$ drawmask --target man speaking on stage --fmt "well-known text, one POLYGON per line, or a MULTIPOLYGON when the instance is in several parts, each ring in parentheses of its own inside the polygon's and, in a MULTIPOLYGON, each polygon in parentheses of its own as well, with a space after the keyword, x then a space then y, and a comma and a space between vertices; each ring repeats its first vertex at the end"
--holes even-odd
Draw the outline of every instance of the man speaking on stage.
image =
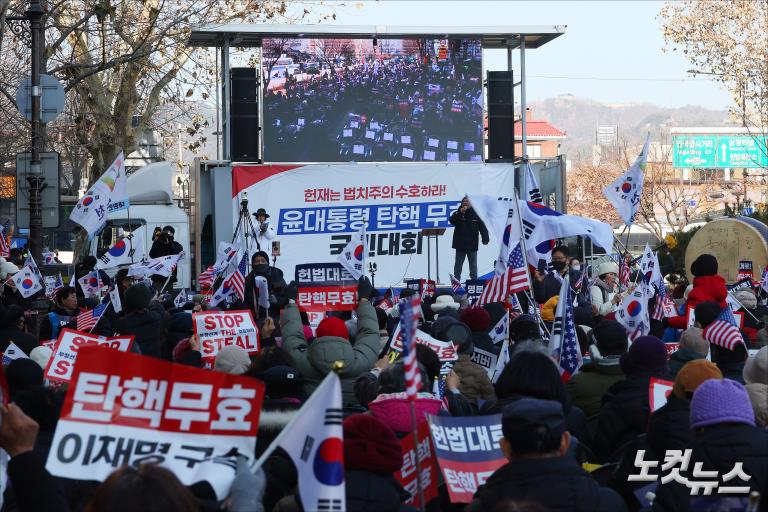
POLYGON ((478 235, 480 235, 484 245, 488 245, 489 239, 488 229, 471 206, 469 199, 465 196, 462 200, 459 209, 450 216, 449 221, 455 228, 453 234, 452 247, 455 251, 454 275, 457 280, 461 281, 461 273, 465 257, 469 260, 469 274, 471 279, 477 279, 477 265, 478 235))

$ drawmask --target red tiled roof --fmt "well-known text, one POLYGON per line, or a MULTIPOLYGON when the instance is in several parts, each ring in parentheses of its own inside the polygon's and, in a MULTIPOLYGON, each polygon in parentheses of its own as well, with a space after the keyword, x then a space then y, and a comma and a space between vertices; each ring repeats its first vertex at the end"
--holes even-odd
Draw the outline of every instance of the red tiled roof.
MULTIPOLYGON (((526 128, 528 138, 534 139, 538 137, 557 138, 566 138, 566 133, 556 128, 547 122, 543 121, 531 120, 533 121, 527 121, 526 128)), ((514 124, 514 133, 516 138, 522 137, 522 123, 519 121, 514 124)))

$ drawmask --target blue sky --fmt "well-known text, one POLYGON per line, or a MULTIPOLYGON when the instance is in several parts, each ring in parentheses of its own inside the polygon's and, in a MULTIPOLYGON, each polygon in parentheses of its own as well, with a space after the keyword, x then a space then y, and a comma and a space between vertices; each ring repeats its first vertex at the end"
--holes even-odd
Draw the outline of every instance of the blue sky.
MULTIPOLYGON (((730 95, 716 83, 705 77, 693 78, 685 72, 692 67, 680 52, 663 52, 664 41, 657 16, 664 2, 656 1, 450 1, 443 0, 377 1, 340 2, 328 1, 310 7, 317 11, 330 10, 337 15, 336 24, 410 25, 567 25, 566 33, 543 47, 526 53, 529 99, 542 99, 568 93, 606 103, 650 103, 663 106, 676 107, 690 104, 720 109, 730 105, 730 95)), ((486 68, 501 69, 506 64, 506 53, 502 51, 486 52, 486 68)))

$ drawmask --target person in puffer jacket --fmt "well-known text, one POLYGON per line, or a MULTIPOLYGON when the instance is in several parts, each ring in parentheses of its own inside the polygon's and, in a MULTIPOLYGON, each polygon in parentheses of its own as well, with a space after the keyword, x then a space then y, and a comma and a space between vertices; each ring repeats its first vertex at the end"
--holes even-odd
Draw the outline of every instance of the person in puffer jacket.
POLYGON ((361 277, 358 284, 357 332, 354 345, 350 344, 347 326, 341 319, 332 317, 323 319, 318 326, 315 339, 310 345, 304 335, 304 330, 299 311, 295 302, 298 292, 298 287, 294 281, 286 289, 284 295, 290 302, 283 310, 280 321, 284 349, 293 357, 296 367, 304 377, 304 391, 307 396, 311 394, 330 371, 336 366, 344 366, 338 371, 342 387, 342 398, 344 406, 355 406, 359 405, 354 392, 354 382, 357 377, 370 369, 377 359, 380 348, 380 337, 376 312, 368 299, 374 288, 366 277, 361 277))
MULTIPOLYGON (((695 308, 699 303, 706 302, 714 302, 718 303, 721 309, 727 307, 726 299, 727 295, 726 282, 718 273, 718 263, 716 258, 709 254, 702 254, 692 263, 690 269, 691 273, 694 277, 693 282, 693 288, 689 293, 687 298, 686 307, 695 308)), ((666 319, 665 326, 671 327, 677 329, 685 329, 687 325, 686 315, 685 314, 666 319)))

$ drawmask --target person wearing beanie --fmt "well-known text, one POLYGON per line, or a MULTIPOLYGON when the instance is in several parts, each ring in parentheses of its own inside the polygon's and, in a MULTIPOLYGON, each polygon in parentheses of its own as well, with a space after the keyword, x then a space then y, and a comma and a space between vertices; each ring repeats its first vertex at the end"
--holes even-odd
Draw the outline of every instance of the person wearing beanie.
POLYGON ((753 407, 756 422, 759 426, 768 427, 768 347, 763 347, 756 353, 750 356, 745 364, 743 371, 743 379, 753 407))
POLYGON ((224 373, 235 375, 242 375, 247 371, 251 363, 248 353, 244 348, 236 345, 227 345, 220 349, 215 359, 214 366, 214 370, 224 373))
MULTIPOLYGON (((727 379, 708 379, 697 387, 690 402, 690 423, 692 438, 685 448, 691 451, 687 470, 680 469, 681 477, 694 481, 703 479, 695 476, 695 472, 715 471, 720 486, 749 487, 746 493, 732 493, 727 496, 734 498, 745 498, 753 491, 764 492, 768 485, 768 430, 755 426, 755 418, 747 391, 739 382, 727 379), (723 484, 723 475, 729 474, 738 464, 749 478, 745 479, 739 475, 723 484)), ((691 489, 675 480, 659 485, 653 505, 653 511, 691 511, 691 489)))
POLYGON ((619 364, 620 356, 626 352, 628 345, 628 340, 625 328, 614 320, 602 320, 592 330, 590 336, 591 343, 589 349, 591 356, 591 362, 583 366, 581 370, 566 382, 566 388, 572 399, 574 404, 582 409, 588 418, 597 415, 600 411, 602 397, 613 384, 623 379, 624 375, 619 364))
POLYGON ((678 349, 670 357, 669 364, 670 376, 674 377, 685 364, 691 361, 705 358, 709 352, 709 343, 703 337, 701 328, 693 326, 684 331, 680 338, 678 349))
POLYGON ((737 311, 743 313, 743 325, 742 330, 748 336, 749 340, 753 342, 757 340, 759 330, 765 325, 759 319, 765 315, 766 311, 766 306, 759 306, 757 298, 753 289, 749 288, 745 288, 734 293, 734 298, 742 305, 737 311))
POLYGON ((473 344, 477 349, 497 355, 501 352, 501 342, 497 345, 493 343, 489 331, 496 325, 491 323, 491 315, 486 308, 478 306, 473 306, 462 310, 459 316, 459 320, 470 328, 471 332, 471 339, 473 344))
POLYGON ((626 378, 618 381, 609 388, 603 398, 593 445, 594 452, 600 461, 611 461, 617 449, 646 431, 647 421, 650 414, 649 397, 649 385, 651 377, 668 378, 666 346, 661 340, 653 336, 641 336, 634 341, 628 351, 620 357, 620 366, 626 378))
POLYGON ((354 391, 354 383, 357 377, 369 370, 377 359, 381 349, 378 320, 374 309, 368 299, 374 289, 367 277, 363 276, 358 282, 357 335, 353 346, 349 341, 349 334, 345 323, 341 319, 331 317, 323 319, 316 330, 316 337, 310 345, 305 337, 300 314, 295 302, 298 294, 298 287, 295 282, 285 287, 283 299, 289 302, 283 310, 280 321, 284 349, 293 357, 296 367, 304 377, 304 390, 307 395, 311 394, 330 371, 337 370, 341 381, 344 405, 358 406, 354 391))
MULTIPOLYGON (((688 294, 686 301, 686 307, 694 308, 702 302, 716 302, 721 310, 728 306, 726 302, 727 292, 725 279, 718 274, 718 263, 716 258, 709 254, 701 254, 691 265, 691 273, 694 277, 692 283, 692 288, 688 294)), ((685 329, 687 325, 686 314, 663 320, 665 325, 676 329, 685 329)))
POLYGON ((343 425, 346 504, 348 512, 406 511, 415 509, 401 505, 410 498, 410 493, 404 490, 394 478, 393 473, 401 469, 403 461, 402 449, 399 442, 392 430, 384 423, 371 415, 363 414, 354 414, 344 420, 343 425))
POLYGON ((146 285, 140 283, 130 286, 125 292, 122 315, 114 322, 115 331, 121 335, 134 335, 134 345, 138 346, 141 354, 158 358, 162 357, 162 349, 165 345, 166 312, 162 305, 156 300, 152 300, 152 293, 146 285))
POLYGON ((597 315, 604 316, 611 312, 615 312, 623 297, 621 293, 621 286, 618 280, 619 267, 617 263, 613 261, 605 261, 598 266, 597 271, 597 277, 594 282, 589 291, 593 305, 596 310, 597 315))
POLYGON ((686 363, 676 375, 672 392, 669 396, 666 404, 651 414, 648 424, 647 433, 647 440, 654 454, 661 454, 662 458, 666 450, 676 449, 681 450, 686 447, 692 436, 689 423, 690 407, 690 401, 696 389, 704 382, 710 379, 723 379, 722 373, 715 365, 706 359, 700 358, 686 363))
POLYGON ((260 456, 263 452, 289 423, 298 412, 302 405, 304 396, 303 387, 303 377, 300 372, 291 366, 283 365, 278 365, 256 371, 254 363, 246 375, 263 381, 265 385, 265 397, 259 419, 259 427, 256 446, 256 457, 260 456))
POLYGON ((502 412, 502 436, 500 443, 502 453, 507 462, 493 473, 475 493, 473 501, 465 508, 465 512, 484 512, 498 509, 496 505, 509 501, 518 502, 525 501, 553 511, 608 511, 621 512, 628 509, 616 491, 600 486, 568 453, 571 443, 571 436, 567 430, 562 404, 557 401, 524 397, 506 406, 502 412))
POLYGON ((44 370, 48 364, 48 362, 52 356, 52 352, 51 348, 44 346, 38 346, 33 349, 30 353, 30 358, 34 361, 44 370))
POLYGON ((0 352, 5 351, 12 342, 28 356, 33 349, 39 345, 38 338, 27 332, 27 327, 24 308, 17 304, 11 304, 4 309, 0 307, 0 352))

